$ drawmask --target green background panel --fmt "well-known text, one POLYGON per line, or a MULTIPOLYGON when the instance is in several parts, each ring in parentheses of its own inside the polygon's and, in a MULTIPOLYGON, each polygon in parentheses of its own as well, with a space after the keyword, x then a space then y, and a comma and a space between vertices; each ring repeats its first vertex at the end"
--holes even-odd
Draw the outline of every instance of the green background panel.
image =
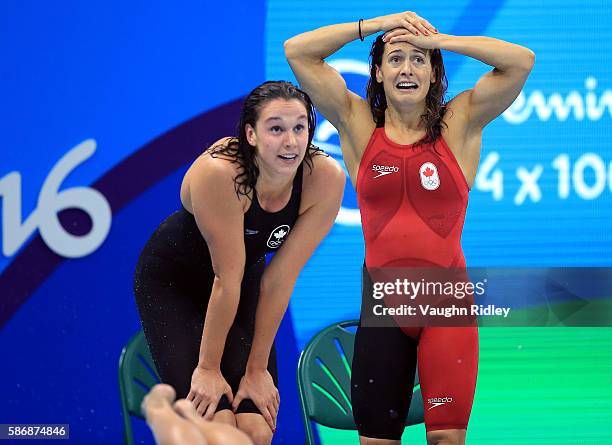
MULTIPOLYGON (((480 328, 480 362, 476 394, 467 437, 467 444, 526 444, 612 445, 612 328, 480 328)), ((340 431, 317 426, 323 445, 345 445, 358 443, 356 431, 340 431)), ((401 442, 407 444, 425 444, 425 429, 423 424, 406 428, 401 442)))

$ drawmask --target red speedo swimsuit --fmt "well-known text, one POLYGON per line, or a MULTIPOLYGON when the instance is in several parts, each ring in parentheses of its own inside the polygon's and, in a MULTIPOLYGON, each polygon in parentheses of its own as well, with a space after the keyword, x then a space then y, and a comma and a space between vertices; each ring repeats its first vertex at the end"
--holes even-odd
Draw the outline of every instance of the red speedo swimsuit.
MULTIPOLYGON (((426 267, 465 268, 465 261, 460 242, 468 200, 469 187, 455 157, 441 136, 432 144, 416 146, 396 144, 387 137, 383 128, 376 128, 361 159, 357 181, 357 193, 366 247, 365 263, 367 268, 392 267, 426 267)), ((476 327, 431 327, 404 329, 396 328, 364 328, 360 326, 356 336, 352 395, 356 423, 361 436, 394 439, 401 437, 407 407, 402 404, 409 397, 408 388, 412 389, 410 378, 417 360, 427 430, 462 429, 467 427, 473 401, 478 362, 478 332, 476 327), (389 418, 388 412, 398 413, 393 420, 389 418)), ((368 290, 364 285, 364 298, 371 298, 368 290)))
POLYGON ((466 267, 460 241, 467 205, 469 188, 462 172, 454 156, 441 136, 433 145, 420 146, 395 144, 386 136, 383 128, 376 128, 361 159, 357 181, 358 202, 361 214, 366 248, 366 267, 421 266, 466 267))

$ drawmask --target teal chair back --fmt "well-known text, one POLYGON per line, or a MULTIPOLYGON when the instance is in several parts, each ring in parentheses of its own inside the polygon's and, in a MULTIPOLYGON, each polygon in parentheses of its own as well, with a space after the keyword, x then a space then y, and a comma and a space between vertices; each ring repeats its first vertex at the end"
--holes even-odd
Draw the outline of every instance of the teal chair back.
MULTIPOLYGON (((358 325, 358 319, 334 324, 322 330, 309 342, 300 356, 297 372, 297 378, 303 419, 306 431, 306 445, 315 445, 312 422, 333 428, 349 430, 356 429, 352 412, 350 382, 354 343, 354 333, 349 329, 358 325)), ((423 401, 417 375, 415 381, 412 400, 406 422, 406 426, 424 422, 423 401)))
POLYGON ((142 331, 133 336, 122 350, 119 361, 119 384, 124 424, 125 443, 128 445, 133 445, 134 441, 131 422, 131 416, 144 417, 140 409, 141 402, 144 397, 154 385, 160 382, 160 378, 153 362, 149 349, 142 331))

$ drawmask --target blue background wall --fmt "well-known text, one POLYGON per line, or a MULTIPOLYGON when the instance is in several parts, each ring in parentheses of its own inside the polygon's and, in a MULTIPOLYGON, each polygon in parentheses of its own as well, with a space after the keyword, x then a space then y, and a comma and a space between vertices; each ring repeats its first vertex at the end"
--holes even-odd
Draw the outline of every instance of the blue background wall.
MULTIPOLYGON (((0 349, 3 358, 0 379, 0 423, 70 423, 73 443, 119 443, 122 432, 116 373, 120 347, 140 328, 131 290, 132 273, 139 251, 157 224, 179 205, 178 189, 184 170, 205 145, 233 131, 241 98, 264 79, 293 78, 282 54, 282 42, 293 34, 326 24, 399 11, 406 7, 404 2, 390 1, 381 6, 370 2, 245 2, 231 0, 215 3, 185 2, 175 5, 159 2, 3 2, 0 8, 0 95, 2 99, 0 179, 3 254, 0 258, 0 349), (65 231, 79 237, 89 234, 93 226, 104 229, 104 215, 112 217, 107 235, 85 255, 67 259, 56 236, 39 236, 53 225, 56 204, 50 196, 38 197, 55 165, 83 141, 94 139, 96 152, 70 171, 59 190, 88 186, 102 193, 93 201, 102 216, 91 219, 83 210, 64 210, 58 214, 65 231)), ((612 111, 612 70, 609 7, 606 1, 573 2, 493 1, 462 0, 435 5, 419 1, 411 6, 444 33, 492 35, 531 47, 537 54, 537 65, 524 90, 524 101, 486 128, 479 176, 472 192, 463 241, 468 263, 474 266, 611 265, 612 244, 610 228, 612 183, 612 149, 609 145, 612 111), (519 167, 531 171, 541 164, 541 198, 514 201, 521 185, 516 173, 519 167), (566 197, 558 166, 566 154, 569 162, 569 191, 566 197), (503 175, 496 198, 486 185, 496 168, 503 175)), ((348 182, 341 217, 300 277, 280 338, 282 410, 275 444, 302 439, 293 381, 298 351, 317 330, 332 322, 358 316, 363 245, 355 211, 355 194, 348 182)), ((470 87, 487 68, 476 61, 446 55, 450 96, 470 87)), ((367 61, 368 43, 354 42, 329 61, 351 60, 357 72, 343 72, 351 89, 363 94, 365 78, 359 71, 367 61)), ((340 160, 337 138, 321 118, 317 141, 340 160)), ((140 422, 139 439, 150 444, 150 435, 140 422)), ((86 251, 77 238, 75 251, 86 251)))

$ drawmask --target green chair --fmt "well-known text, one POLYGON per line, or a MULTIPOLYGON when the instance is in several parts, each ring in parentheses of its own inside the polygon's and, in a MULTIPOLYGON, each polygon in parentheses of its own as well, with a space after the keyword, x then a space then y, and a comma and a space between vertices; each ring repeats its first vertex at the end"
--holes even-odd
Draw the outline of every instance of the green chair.
MULTIPOLYGON (((353 357, 354 333, 346 329, 358 325, 358 319, 334 324, 322 330, 308 343, 299 360, 297 372, 297 379, 303 418, 306 431, 306 445, 315 445, 312 422, 336 429, 355 430, 356 426, 354 422, 350 397, 351 364, 353 357)), ((406 425, 412 425, 424 422, 423 401, 417 375, 415 381, 412 400, 406 421, 406 425)))
POLYGON ((140 409, 140 405, 144 397, 149 391, 151 387, 160 382, 160 378, 151 357, 149 349, 142 331, 133 336, 122 350, 119 361, 119 383, 123 417, 124 423, 125 443, 128 445, 133 445, 134 441, 131 422, 131 416, 144 417, 140 409))

